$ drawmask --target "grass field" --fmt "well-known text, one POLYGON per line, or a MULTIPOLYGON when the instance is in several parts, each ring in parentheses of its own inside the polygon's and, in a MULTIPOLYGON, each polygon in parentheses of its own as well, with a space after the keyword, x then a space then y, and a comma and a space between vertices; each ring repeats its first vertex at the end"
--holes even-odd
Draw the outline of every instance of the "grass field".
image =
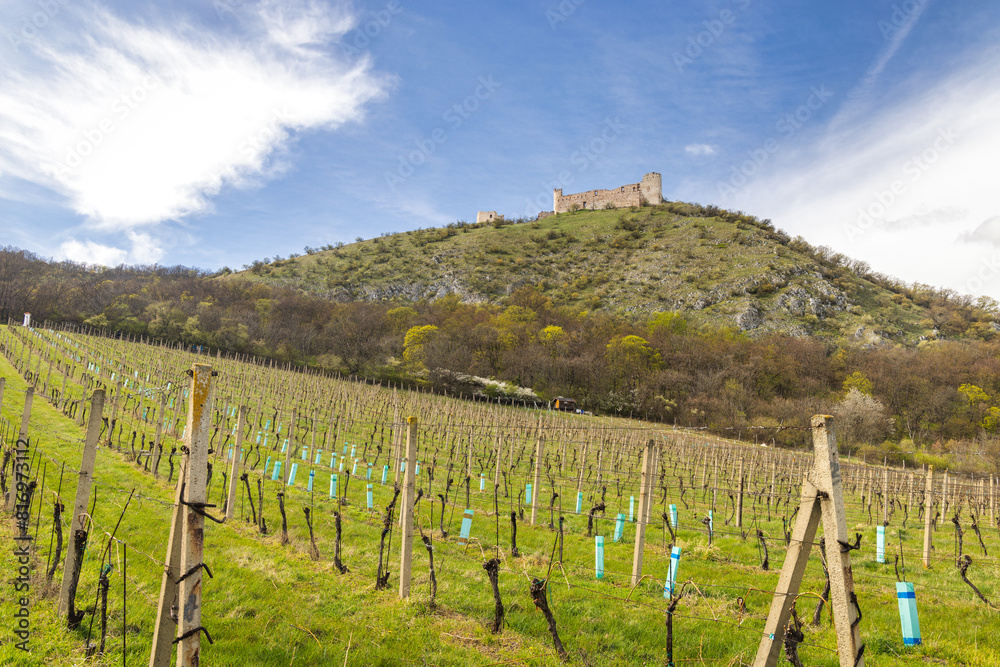
MULTIPOLYGON (((392 496, 391 483, 381 484, 381 458, 373 468, 374 508, 368 511, 363 462, 347 488, 347 505, 330 499, 326 489, 335 467, 303 462, 285 500, 291 544, 282 545, 276 495, 282 486, 260 468, 249 471, 253 486, 263 476, 268 534, 260 535, 242 491, 233 523, 206 523, 205 560, 215 577, 205 579, 202 618, 215 643, 202 642, 203 661, 216 665, 559 665, 545 621, 528 594, 532 578, 548 579, 547 596, 572 665, 666 665, 664 585, 672 540, 659 516, 672 503, 680 508, 676 544, 683 549, 677 583, 684 593, 674 616, 675 664, 748 665, 753 660, 784 556, 784 525, 798 501, 798 482, 779 475, 780 493, 764 493, 770 469, 763 458, 748 486, 743 537, 731 521, 732 470, 741 457, 750 465, 762 451, 690 433, 657 431, 633 421, 548 414, 399 392, 398 407, 403 416, 415 411, 421 423, 418 524, 433 541, 438 595, 431 605, 427 551, 416 536, 411 597, 403 602, 398 597, 399 529, 391 533, 388 589, 375 590, 382 515, 392 496), (612 541, 616 514, 627 514, 637 481, 634 452, 650 437, 663 443, 662 476, 646 541, 644 580, 633 589, 630 580, 635 524, 626 522, 621 543, 612 541), (538 526, 518 521, 518 558, 511 555, 509 511, 531 510, 518 495, 529 477, 535 432, 546 436, 547 456, 538 526), (584 512, 602 496, 595 476, 606 489, 607 510, 595 520, 595 533, 606 538, 605 575, 594 577, 594 538, 586 536, 587 516, 572 511, 581 468, 586 474, 584 512), (476 453, 469 495, 475 518, 467 547, 456 541, 465 504, 463 451, 471 443, 476 453), (496 554, 501 560, 499 583, 507 620, 500 634, 489 632, 495 602, 482 563, 496 554), (501 516, 494 514, 492 453, 498 432, 506 429, 512 446, 502 454, 512 466, 496 497, 501 516), (566 522, 562 558, 552 558, 557 533, 548 528, 551 492, 566 522), (702 488, 702 465, 714 451, 729 458, 721 479, 702 488), (333 564, 335 510, 343 513, 342 559, 350 571, 341 575, 333 564), (302 507, 312 507, 320 559, 313 560, 302 507), (446 538, 439 530, 443 479, 455 478, 445 509, 446 538), (755 529, 766 535, 771 569, 763 571, 755 529), (717 490, 713 543, 701 521, 711 508, 717 490), (306 491, 308 469, 315 470, 314 492, 306 491), (767 498, 785 502, 772 510, 767 498), (478 492, 481 469, 486 491, 478 492)), ((61 566, 50 586, 44 576, 51 534, 53 491, 72 504, 84 430, 38 395, 32 411, 30 436, 44 490, 32 513, 35 571, 30 593, 31 653, 17 651, 13 631, 16 526, 8 513, 0 523, 2 590, 0 665, 146 665, 174 494, 163 467, 159 480, 133 462, 130 449, 113 442, 99 450, 95 484, 96 506, 76 604, 93 606, 102 562, 111 563, 106 654, 85 659, 84 643, 100 641, 99 619, 70 632, 54 612, 61 566), (106 558, 101 557, 121 516, 106 558)), ((934 535, 933 568, 920 567, 921 523, 912 515, 903 531, 899 509, 887 527, 889 564, 875 563, 875 528, 881 512, 871 519, 863 496, 869 468, 844 465, 848 531, 863 533, 862 549, 852 553, 867 665, 939 664, 981 666, 1000 664, 1000 614, 977 599, 955 569, 954 529, 944 517, 934 535), (904 647, 896 602, 893 557, 902 548, 908 580, 915 583, 924 645, 904 647)), ((146 368, 165 377, 194 362, 213 362, 220 370, 218 402, 247 404, 257 411, 343 413, 334 449, 375 443, 377 430, 393 423, 390 390, 313 377, 286 382, 285 371, 238 365, 156 347, 66 336, 123 369, 146 368), (257 381, 227 386, 239 377, 257 381)), ((968 576, 993 603, 1000 599, 1000 532, 980 519, 987 558, 964 518, 964 551, 974 558, 968 576)), ((807 625, 800 653, 806 665, 837 666, 836 641, 827 606, 818 627, 807 625)), ((0 358, 0 376, 7 378, 2 416, 17 425, 27 384, 8 359, 0 358)), ((819 558, 812 558, 798 604, 799 615, 808 622, 824 582, 819 558)), ((225 444, 218 455, 209 500, 220 505, 225 444)), ((152 430, 135 406, 119 413, 128 430, 152 430)), ((55 355, 55 334, 41 332, 36 339, 55 355)), ((791 455, 766 452, 774 461, 791 463, 791 455)), ((807 464, 812 454, 797 452, 795 466, 807 464)), ((973 509, 956 496, 963 517, 973 509)), ((113 388, 105 370, 84 377, 100 377, 113 388)), ((84 392, 86 382, 66 391, 84 392)))

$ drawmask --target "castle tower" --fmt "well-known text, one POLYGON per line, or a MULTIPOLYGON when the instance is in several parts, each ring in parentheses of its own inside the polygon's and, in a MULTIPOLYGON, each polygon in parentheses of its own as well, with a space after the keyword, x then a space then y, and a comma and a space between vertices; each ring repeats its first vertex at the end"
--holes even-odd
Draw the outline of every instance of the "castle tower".
POLYGON ((564 211, 560 211, 560 200, 563 195, 563 191, 560 187, 560 189, 554 189, 553 205, 553 209, 552 209, 554 213, 559 213, 564 211))
POLYGON ((662 181, 661 174, 654 172, 644 175, 640 183, 640 192, 647 203, 651 205, 658 205, 663 203, 662 190, 662 181))

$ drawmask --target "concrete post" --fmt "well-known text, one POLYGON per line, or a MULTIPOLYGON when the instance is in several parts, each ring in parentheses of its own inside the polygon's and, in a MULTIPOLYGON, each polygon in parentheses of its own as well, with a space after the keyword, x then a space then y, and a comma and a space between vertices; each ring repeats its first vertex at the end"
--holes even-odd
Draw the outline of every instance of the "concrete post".
MULTIPOLYGON (((185 487, 186 504, 183 510, 181 541, 180 572, 188 577, 180 581, 178 595, 178 629, 180 637, 201 627, 202 571, 199 567, 203 563, 204 515, 196 508, 206 502, 206 492, 209 442, 211 430, 211 407, 213 400, 214 384, 212 380, 212 366, 204 364, 193 364, 187 427, 188 441, 188 452, 183 465, 187 468, 185 487)), ((177 667, 197 667, 200 663, 200 632, 194 632, 178 643, 177 667)))
POLYGON ((774 667, 777 663, 792 605, 797 595, 805 569, 810 548, 821 519, 828 547, 827 554, 830 583, 830 602, 837 631, 838 656, 841 667, 864 667, 864 656, 859 651, 861 647, 858 610, 854 602, 854 588, 849 551, 839 546, 848 542, 839 459, 832 417, 818 414, 812 420, 814 455, 813 465, 803 481, 801 503, 792 538, 753 667, 774 667))

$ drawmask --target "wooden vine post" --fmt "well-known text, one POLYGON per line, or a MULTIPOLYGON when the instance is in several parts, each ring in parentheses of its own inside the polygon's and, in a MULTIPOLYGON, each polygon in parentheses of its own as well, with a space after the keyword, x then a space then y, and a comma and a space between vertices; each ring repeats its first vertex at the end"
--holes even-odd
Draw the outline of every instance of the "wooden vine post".
MULTIPOLYGON (((292 409, 290 419, 287 437, 287 444, 285 452, 285 456, 283 466, 281 473, 283 484, 287 485, 290 478, 292 451, 294 446, 295 430, 297 419, 297 409, 292 409)), ((278 441, 280 444, 280 436, 278 441)))
POLYGON ((412 416, 407 419, 405 471, 402 492, 401 517, 400 595, 401 599, 408 598, 411 580, 412 567, 413 534, 414 520, 413 516, 415 487, 416 435, 418 424, 418 417, 412 416))
POLYGON ((544 450, 544 435, 539 435, 537 440, 535 458, 535 466, 531 498, 531 524, 535 525, 541 486, 542 466, 542 461, 544 450))
POLYGON ((494 489, 498 488, 501 474, 502 450, 502 441, 503 437, 501 433, 498 433, 497 437, 496 456, 497 463, 494 480, 494 489))
POLYGON ((653 481, 655 477, 655 470, 654 466, 656 457, 654 440, 650 440, 643 451, 639 510, 637 516, 632 575, 632 586, 637 585, 642 577, 644 538, 652 501, 653 481))
POLYGON ((743 524, 743 512, 745 485, 744 478, 744 457, 740 456, 739 465, 738 494, 736 513, 736 524, 737 528, 742 528, 743 524))
POLYGON ((154 630, 149 667, 171 667, 172 640, 176 633, 176 618, 171 616, 171 607, 176 606, 176 580, 180 571, 180 536, 182 528, 183 510, 181 502, 186 474, 185 468, 182 464, 179 471, 167 547, 166 563, 161 580, 161 587, 154 630))
MULTIPOLYGON (((158 470, 162 455, 162 442, 164 423, 164 416, 166 412, 166 403, 167 399, 166 392, 160 390, 160 401, 154 435, 154 441, 152 449, 153 453, 153 462, 152 466, 154 477, 158 477, 158 470)), ((115 405, 117 406, 117 393, 115 405)))
POLYGON ((241 451, 243 438, 243 434, 245 429, 247 409, 247 405, 240 405, 238 413, 236 439, 233 448, 233 454, 228 482, 229 484, 226 507, 226 520, 229 521, 233 518, 235 507, 236 492, 239 480, 237 473, 240 467, 241 451))
POLYGON ((801 503, 791 540, 753 667, 776 667, 782 649, 784 636, 806 567, 810 550, 821 520, 827 545, 826 553, 830 582, 830 599, 837 636, 839 662, 842 667, 864 667, 864 659, 858 622, 860 615, 855 593, 849 553, 852 548, 848 540, 838 453, 832 416, 818 415, 812 418, 814 461, 811 469, 805 474, 802 485, 801 503))
MULTIPOLYGON (((27 441, 29 424, 34 392, 34 386, 30 386, 26 389, 25 396, 25 400, 20 429, 18 435, 18 441, 27 441)), ((6 511, 13 512, 16 502, 17 493, 15 487, 12 487, 7 498, 6 511)))
POLYGON ((925 493, 924 506, 925 522, 923 546, 923 566, 928 569, 931 565, 932 535, 932 530, 934 521, 933 502, 933 466, 928 466, 925 493))
POLYGON ((889 522, 889 476, 888 465, 883 465, 883 485, 882 494, 883 516, 883 526, 888 526, 889 522))
POLYGON ((79 572, 77 540, 86 538, 85 528, 92 483, 97 448, 102 422, 105 393, 103 389, 94 390, 91 402, 91 407, 74 503, 68 531, 69 535, 58 605, 58 616, 68 616, 75 593, 79 572))

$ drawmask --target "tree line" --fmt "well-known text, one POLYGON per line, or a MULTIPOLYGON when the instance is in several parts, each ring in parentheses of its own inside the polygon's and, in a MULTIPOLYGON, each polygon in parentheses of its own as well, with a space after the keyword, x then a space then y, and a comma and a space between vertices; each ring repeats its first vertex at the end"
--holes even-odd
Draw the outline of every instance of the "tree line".
POLYGON ((113 335, 141 336, 268 358, 381 381, 425 384, 446 392, 495 396, 505 394, 504 385, 475 383, 474 378, 486 378, 532 389, 541 401, 560 395, 574 398, 584 410, 639 417, 689 427, 701 427, 767 444, 792 446, 808 444, 808 432, 783 427, 805 425, 815 413, 836 413, 845 448, 870 457, 1000 470, 1000 339, 990 335, 923 342, 917 346, 860 347, 837 341, 775 335, 751 338, 735 328, 697 326, 678 313, 666 312, 641 318, 556 304, 531 286, 520 287, 500 303, 464 304, 456 295, 420 302, 333 302, 295 290, 183 267, 138 266, 107 268, 49 261, 22 249, 0 248, 0 318, 18 320, 29 311, 35 320, 87 325, 113 335))

